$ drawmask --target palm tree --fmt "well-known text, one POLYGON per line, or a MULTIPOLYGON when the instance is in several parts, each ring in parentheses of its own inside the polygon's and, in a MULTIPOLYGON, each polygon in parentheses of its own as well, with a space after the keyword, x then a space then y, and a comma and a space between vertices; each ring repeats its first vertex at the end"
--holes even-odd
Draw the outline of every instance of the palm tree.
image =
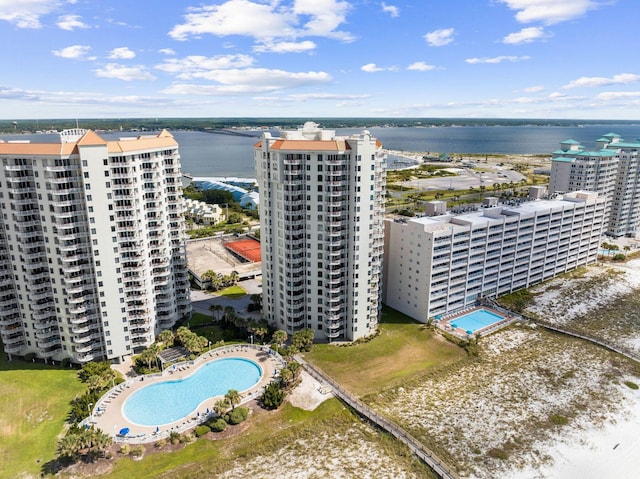
POLYGON ((238 391, 233 389, 230 389, 225 396, 226 399, 231 406, 233 411, 234 408, 235 410, 235 406, 241 402, 241 397, 238 391))
POLYGON ((96 456, 94 457, 102 456, 112 443, 112 437, 106 434, 101 430, 92 428, 87 430, 86 439, 88 442, 87 446, 89 450, 87 454, 91 457, 96 456))
POLYGON ((80 454, 80 450, 82 449, 82 441, 79 434, 75 434, 71 433, 63 437, 58 441, 57 448, 57 453, 59 457, 64 457, 68 458, 74 462, 77 460, 80 454))
POLYGON ((213 411, 215 412, 217 416, 221 416, 227 411, 229 407, 229 402, 225 399, 221 399, 216 402, 213 407, 213 411))
POLYGON ((233 323, 237 328, 242 329, 246 329, 248 325, 249 324, 247 319, 241 316, 236 316, 234 315, 233 319, 233 323))
POLYGON ((261 343, 264 337, 268 332, 268 330, 264 327, 259 326, 259 327, 254 328, 254 333, 259 339, 261 343))
POLYGON ((150 370, 154 364, 157 366, 159 350, 158 346, 154 343, 145 350, 140 354, 140 360, 145 364, 150 370))
POLYGON ((278 330, 273 333, 272 338, 272 342, 278 346, 280 349, 286 342, 288 338, 288 334, 285 332, 287 331, 279 330, 278 330))
POLYGON ((290 361, 287 366, 287 369, 291 372, 293 376, 293 380, 295 380, 300 376, 301 370, 301 364, 296 361, 290 361))
POLYGON ((253 294, 249 297, 251 302, 257 310, 262 310, 262 294, 253 294))
POLYGON ((156 338, 156 342, 160 342, 165 348, 169 348, 173 346, 175 338, 175 337, 174 333, 170 330, 165 330, 161 332, 160 332, 156 338))
POLYGON ((223 310, 223 306, 219 304, 214 304, 209 307, 209 311, 211 311, 214 319, 215 320, 216 318, 219 322, 221 313, 223 310), (216 317, 216 312, 217 314, 217 319, 216 317))

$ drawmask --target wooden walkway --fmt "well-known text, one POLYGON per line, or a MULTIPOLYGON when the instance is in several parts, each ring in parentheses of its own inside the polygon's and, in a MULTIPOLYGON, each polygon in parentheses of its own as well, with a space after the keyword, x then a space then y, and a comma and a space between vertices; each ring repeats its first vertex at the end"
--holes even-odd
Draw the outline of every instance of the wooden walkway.
POLYGON ((425 446, 418 440, 398 425, 379 415, 372 409, 343 388, 334 380, 328 376, 318 368, 304 361, 301 357, 297 356, 296 359, 309 374, 317 380, 331 386, 333 394, 354 410, 360 415, 379 427, 389 433, 402 442, 422 461, 434 471, 437 476, 443 479, 459 479, 458 474, 448 465, 425 446))
MULTIPOLYGON (((561 326, 520 313, 510 313, 519 315, 523 320, 537 325, 548 330, 560 333, 587 341, 611 351, 622 355, 636 362, 640 363, 640 355, 635 351, 612 343, 605 340, 565 326, 561 326)), ((484 301, 496 309, 500 311, 510 312, 510 311, 498 305, 493 299, 485 298, 484 301)))
POLYGON ((564 334, 587 341, 624 356, 636 362, 640 363, 640 356, 634 351, 614 344, 599 338, 594 337, 585 333, 569 328, 563 326, 559 326, 542 320, 531 318, 526 318, 531 322, 548 330, 564 334))

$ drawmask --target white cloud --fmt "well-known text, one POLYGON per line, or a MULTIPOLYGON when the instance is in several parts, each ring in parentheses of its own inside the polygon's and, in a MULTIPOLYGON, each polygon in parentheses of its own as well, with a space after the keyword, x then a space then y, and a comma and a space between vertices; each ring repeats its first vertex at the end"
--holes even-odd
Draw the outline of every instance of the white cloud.
POLYGON ((527 87, 522 90, 523 91, 529 93, 533 93, 540 92, 545 90, 545 88, 544 86, 536 85, 535 86, 527 87))
POLYGON ((127 47, 119 47, 114 49, 109 53, 108 58, 113 59, 132 59, 136 56, 135 52, 131 50, 127 47))
POLYGON ((297 36, 306 35, 334 38, 344 41, 353 41, 354 37, 348 33, 335 30, 342 24, 346 22, 346 17, 351 7, 349 3, 345 1, 335 0, 295 0, 293 10, 296 15, 298 20, 310 17, 297 36))
POLYGON ((317 100, 356 100, 370 98, 372 95, 364 94, 345 94, 323 93, 310 93, 306 94, 294 94, 286 96, 291 99, 296 101, 317 100))
POLYGON ((90 51, 91 47, 83 45, 75 45, 67 47, 58 50, 53 50, 52 53, 56 56, 68 59, 79 59, 83 57, 90 51))
POLYGON ((608 101, 620 100, 624 100, 631 99, 632 100, 640 98, 640 91, 627 91, 625 92, 621 91, 616 92, 605 92, 599 93, 596 97, 597 100, 608 101))
POLYGON ((540 22, 547 25, 555 24, 574 19, 582 16, 588 11, 599 7, 600 3, 593 0, 498 0, 512 10, 516 10, 516 20, 521 23, 527 23, 540 22))
POLYGON ((374 63, 371 63, 361 66, 361 70, 369 73, 385 71, 396 71, 399 69, 398 68, 394 66, 388 67, 379 67, 374 63))
POLYGON ((315 49, 316 45, 314 42, 306 40, 307 41, 295 42, 277 42, 273 43, 269 42, 261 45, 257 45, 252 49, 257 52, 286 53, 300 53, 310 51, 315 49))
POLYGON ((445 29, 440 29, 427 33, 424 37, 428 44, 435 47, 443 46, 449 44, 453 42, 454 28, 449 28, 445 29))
POLYGON ((504 62, 516 62, 528 60, 532 57, 526 56, 498 56, 489 58, 487 57, 479 58, 477 57, 465 59, 465 62, 471 64, 496 64, 504 62))
POLYGON ((170 55, 172 56, 176 54, 176 53, 173 49, 169 48, 165 48, 158 50, 158 52, 166 55, 170 55))
POLYGON ((147 72, 145 67, 141 65, 131 66, 127 66, 114 63, 110 63, 101 68, 94 70, 94 71, 98 77, 117 79, 125 81, 142 80, 154 80, 155 78, 151 73, 147 72))
POLYGON ((388 5, 384 2, 382 4, 382 9, 384 13, 388 13, 390 16, 395 18, 399 16, 399 10, 398 6, 388 5))
POLYGON ((193 55, 181 59, 175 58, 166 59, 163 63, 155 66, 156 69, 177 75, 179 79, 190 79, 195 77, 199 73, 214 70, 237 68, 245 68, 253 65, 254 59, 247 55, 240 54, 236 55, 222 55, 209 57, 193 55))
POLYGON ((508 44, 515 44, 530 43, 534 41, 539 39, 546 38, 549 36, 542 27, 528 27, 522 29, 518 32, 512 33, 503 38, 503 43, 508 44))
POLYGON ((583 87, 597 87, 621 84, 628 84, 640 82, 640 75, 629 73, 621 73, 610 78, 602 77, 582 77, 572 81, 563 87, 565 89, 569 89, 583 87))
POLYGON ((176 40, 186 40, 190 37, 210 34, 219 36, 236 35, 249 36, 261 41, 283 38, 293 39, 308 35, 335 38, 345 41, 350 41, 354 38, 348 33, 336 30, 345 20, 350 7, 347 2, 336 0, 297 0, 291 8, 274 1, 267 3, 245 0, 228 0, 220 5, 210 5, 190 8, 184 18, 185 22, 175 26, 168 34, 176 40))
POLYGON ((333 79, 327 72, 291 72, 275 69, 251 68, 243 69, 213 70, 191 74, 193 78, 199 78, 219 83, 212 85, 184 84, 175 84, 164 90, 162 93, 201 95, 245 94, 271 92, 289 88, 293 88, 310 85, 328 83, 333 79))
POLYGON ((42 27, 40 20, 41 16, 51 13, 60 7, 64 2, 60 0, 0 0, 0 20, 5 20, 15 25, 20 28, 28 28, 37 29, 42 27))
POLYGON ((90 28, 88 25, 81 21, 81 17, 77 15, 63 15, 58 18, 56 25, 63 30, 72 31, 75 29, 85 29, 90 28))
POLYGON ((428 71, 436 69, 437 68, 433 65, 428 64, 424 62, 418 61, 420 62, 415 62, 411 64, 407 67, 408 70, 419 71, 428 71))

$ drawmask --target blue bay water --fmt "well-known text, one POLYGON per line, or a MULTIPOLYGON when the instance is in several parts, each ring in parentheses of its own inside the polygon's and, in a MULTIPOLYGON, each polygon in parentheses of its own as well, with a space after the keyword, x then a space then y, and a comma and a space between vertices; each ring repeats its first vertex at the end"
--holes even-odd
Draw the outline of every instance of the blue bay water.
MULTIPOLYGON (((410 152, 494 154, 549 154, 558 148, 561 141, 571 139, 581 142, 586 149, 594 148, 595 140, 612 131, 629 141, 640 139, 640 125, 609 124, 589 124, 582 126, 471 126, 420 128, 416 127, 368 128, 372 135, 379 139, 385 148, 410 152)), ((253 146, 259 139, 260 133, 256 131, 254 137, 238 136, 192 131, 171 131, 180 146, 183 172, 196 176, 227 176, 254 177, 253 146)), ((57 141, 57 135, 0 135, 1 139, 31 139, 35 141, 57 141)), ((124 132, 120 133, 99 133, 106 139, 116 139, 122 136, 135 136, 140 133, 124 132)), ((360 133, 360 128, 336 129, 338 134, 360 133)))
MULTIPOLYGON (((630 141, 640 138, 640 125, 608 125, 586 125, 582 127, 532 126, 485 126, 417 128, 368 128, 372 135, 380 140, 385 148, 393 150, 402 150, 410 152, 433 152, 488 154, 549 154, 560 147, 560 142, 569 139, 573 139, 582 143, 586 149, 594 148, 595 140, 608 133, 613 132, 630 141)), ((173 133, 180 146, 183 171, 196 176, 231 176, 254 177, 253 146, 258 140, 259 136, 253 138, 196 132, 177 131, 173 133)), ((356 128, 336 130, 338 134, 360 133, 361 129, 356 128)))

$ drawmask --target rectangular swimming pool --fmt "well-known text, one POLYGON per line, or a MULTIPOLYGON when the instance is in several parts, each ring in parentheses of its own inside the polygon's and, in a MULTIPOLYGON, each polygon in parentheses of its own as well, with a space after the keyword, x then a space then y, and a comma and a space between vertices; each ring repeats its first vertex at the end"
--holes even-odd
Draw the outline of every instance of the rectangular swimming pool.
POLYGON ((479 330, 487 327, 504 320, 505 317, 482 308, 479 308, 463 315, 452 319, 448 321, 449 323, 454 329, 459 328, 467 332, 474 333, 479 330))

